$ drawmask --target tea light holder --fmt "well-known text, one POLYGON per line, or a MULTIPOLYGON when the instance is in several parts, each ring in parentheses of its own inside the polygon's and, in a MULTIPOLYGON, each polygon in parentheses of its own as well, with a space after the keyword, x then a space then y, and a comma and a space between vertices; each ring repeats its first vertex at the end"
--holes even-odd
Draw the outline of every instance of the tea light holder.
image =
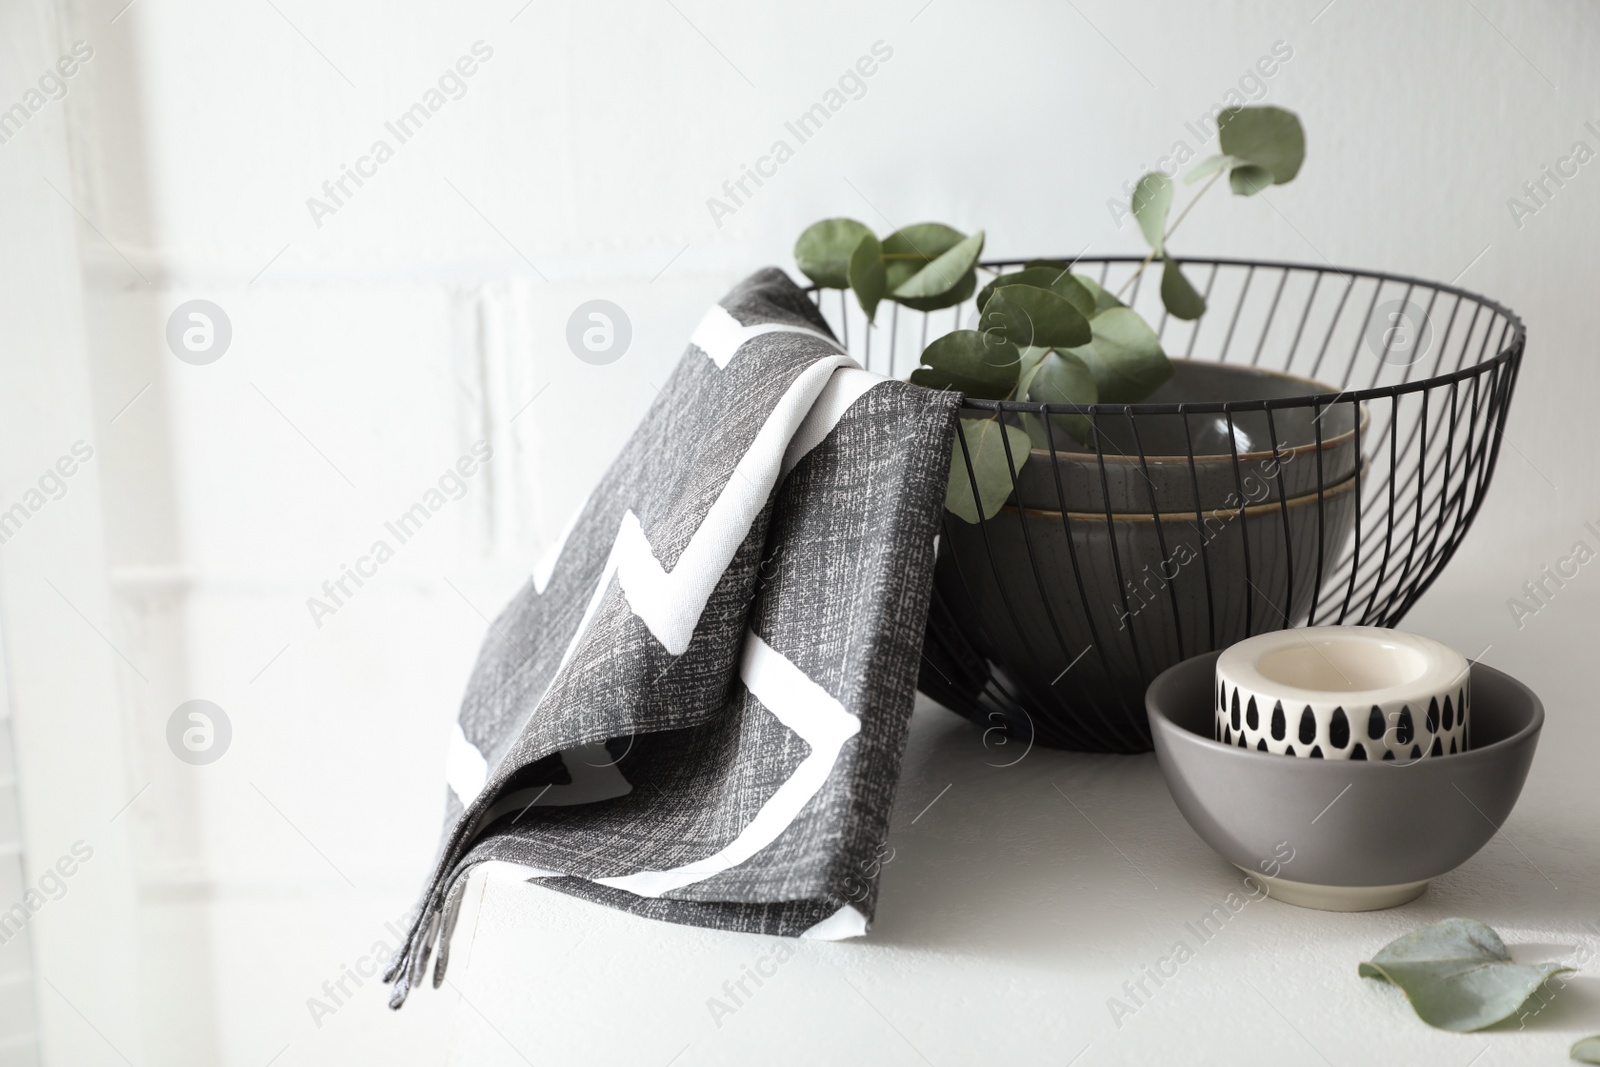
POLYGON ((1234 643, 1219 656, 1215 670, 1215 740, 1253 750, 1309 758, 1410 762, 1464 752, 1469 745, 1470 675, 1468 660, 1449 646, 1422 636, 1379 627, 1323 626, 1274 631, 1234 643))

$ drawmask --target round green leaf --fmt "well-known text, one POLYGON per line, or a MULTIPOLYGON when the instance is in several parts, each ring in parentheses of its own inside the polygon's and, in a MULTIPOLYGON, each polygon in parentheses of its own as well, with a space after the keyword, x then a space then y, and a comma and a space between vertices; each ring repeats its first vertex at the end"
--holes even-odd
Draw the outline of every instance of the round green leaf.
POLYGON ((922 365, 912 372, 910 379, 913 383, 936 389, 955 389, 969 396, 984 399, 1005 399, 1017 385, 1021 358, 1016 346, 997 338, 989 337, 974 330, 958 330, 937 339, 922 354, 922 365))
POLYGON ((1247 161, 1227 155, 1215 155, 1203 160, 1190 169, 1185 178, 1185 184, 1193 184, 1206 177, 1220 170, 1246 164, 1247 161))
POLYGON ((1273 106, 1224 108, 1218 115, 1219 142, 1223 153, 1264 169, 1270 174, 1272 183, 1285 184, 1297 175, 1305 155, 1305 135, 1299 119, 1293 112, 1273 106))
MULTIPOLYGON (((1017 345, 1064 348, 1087 343, 1092 336, 1087 317, 1068 298, 1053 291, 1025 285, 1008 285, 996 289, 990 297, 980 318, 980 327, 987 335, 1000 337, 1017 345)), ((1084 290, 1084 297, 1092 300, 1084 290)))
POLYGON ((916 310, 927 312, 958 305, 970 298, 976 287, 976 272, 970 269, 960 280, 954 289, 938 296, 925 298, 902 297, 890 294, 888 299, 916 310))
POLYGON ((1474 919, 1448 918, 1398 938, 1358 967, 1359 976, 1383 979, 1401 989, 1422 1021, 1438 1028, 1458 1032, 1475 1031, 1510 1017, 1548 978, 1575 970, 1559 963, 1515 964, 1495 930, 1474 919))
POLYGON ((1162 350, 1158 336, 1137 312, 1129 307, 1107 309, 1089 322, 1094 336, 1090 344, 1071 349, 1070 353, 1082 360, 1093 374, 1098 403, 1135 403, 1144 399, 1171 376, 1174 369, 1162 350))
POLYGON ((1050 350, 1032 371, 1026 394, 1028 400, 1040 403, 1086 405, 1096 403, 1099 396, 1095 377, 1089 366, 1076 353, 1050 350))
POLYGON ((795 259, 800 270, 818 286, 842 289, 849 287, 848 272, 851 256, 864 236, 870 236, 872 231, 862 223, 848 218, 836 218, 819 221, 807 228, 799 237, 794 248, 795 259))
POLYGON ((929 222, 903 227, 883 239, 883 252, 886 259, 888 291, 892 293, 927 265, 965 240, 965 235, 944 224, 929 222))
POLYGON ((874 320, 876 308, 884 296, 886 287, 886 271, 881 256, 881 244, 873 234, 869 232, 861 237, 849 260, 847 280, 850 288, 854 290, 860 305, 870 321, 874 320))
POLYGON ((1600 1064, 1600 1035, 1580 1039, 1572 1047, 1569 1054, 1571 1059, 1579 1062, 1591 1064, 1600 1064))
POLYGON ((1094 306, 1091 316, 1115 307, 1125 307, 1126 305, 1092 279, 1084 275, 1073 275, 1073 277, 1093 298, 1094 306))
POLYGON ((952 448, 946 500, 946 508, 968 523, 978 523, 980 514, 985 521, 996 515, 1014 489, 1013 469, 1020 470, 1028 457, 1030 442, 1027 433, 1018 427, 1000 423, 996 418, 978 419, 960 419, 962 435, 952 448))
MULTIPOLYGON (((1087 405, 1098 401, 1098 388, 1093 372, 1086 362, 1075 353, 1050 351, 1029 374, 1028 382, 1021 390, 1029 401, 1041 403, 1087 405)), ((1055 431, 1053 441, 1059 443, 1062 430, 1080 441, 1086 441, 1089 433, 1089 418, 1083 415, 1050 415, 1055 431)), ((1024 422, 1036 447, 1049 448, 1053 439, 1044 432, 1041 419, 1036 416, 1024 416, 1024 422)))
POLYGON ((1206 307, 1205 299, 1196 291, 1183 274, 1176 261, 1167 255, 1164 259, 1164 267, 1160 291, 1164 306, 1171 315, 1182 320, 1195 320, 1205 313, 1206 307))
POLYGON ((989 282, 978 292, 976 303, 977 309, 981 312, 992 294, 998 287, 1017 284, 1030 285, 1041 288, 1049 288, 1051 283, 1061 276, 1064 270, 1048 266, 1040 266, 1000 275, 989 282))
POLYGON ((1250 163, 1234 168, 1229 174, 1229 181, 1231 189, 1236 195, 1251 196, 1274 184, 1270 172, 1263 168, 1250 163))
POLYGON ((1150 248, 1158 254, 1163 252, 1166 223, 1173 197, 1172 181, 1165 175, 1158 172, 1151 172, 1143 176, 1135 187, 1130 203, 1130 207, 1150 248))
POLYGON ((1021 346, 1019 350, 1019 380, 1015 394, 1020 398, 1026 397, 1029 383, 1043 358, 1055 350, 1036 346, 1021 346))
POLYGON ((1037 266, 997 277, 990 282, 979 292, 976 303, 980 313, 984 310, 991 295, 999 288, 1014 285, 1026 285, 1049 290, 1065 298, 1087 318, 1096 312, 1096 299, 1081 277, 1070 274, 1064 267, 1037 266))
POLYGON ((932 298, 950 293, 974 267, 984 245, 985 235, 981 230, 970 237, 964 239, 930 262, 893 291, 896 298, 932 298))

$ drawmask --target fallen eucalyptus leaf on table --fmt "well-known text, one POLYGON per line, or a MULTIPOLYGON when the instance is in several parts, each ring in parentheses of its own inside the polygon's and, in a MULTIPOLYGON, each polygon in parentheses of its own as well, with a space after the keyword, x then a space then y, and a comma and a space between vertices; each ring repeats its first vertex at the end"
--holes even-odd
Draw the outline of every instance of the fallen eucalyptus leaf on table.
POLYGON ((1600 1064, 1600 1034, 1590 1037, 1582 1038, 1573 1045, 1569 1054, 1571 1059, 1580 1062, 1592 1064, 1600 1064))
POLYGON ((1548 978, 1576 970, 1559 963, 1520 964, 1513 962, 1501 938, 1491 927, 1473 919, 1449 918, 1400 937, 1359 966, 1359 976, 1383 979, 1401 989, 1422 1021, 1438 1028, 1462 1033, 1478 1030, 1510 1017, 1548 978))

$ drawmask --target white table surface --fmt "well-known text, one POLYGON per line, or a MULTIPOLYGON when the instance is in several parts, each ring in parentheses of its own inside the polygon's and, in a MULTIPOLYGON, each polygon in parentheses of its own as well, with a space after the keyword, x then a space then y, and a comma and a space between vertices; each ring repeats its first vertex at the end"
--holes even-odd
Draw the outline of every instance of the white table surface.
POLYGON ((459 929, 450 986, 413 995, 457 997, 451 1062, 476 1067, 522 1064, 739 1065, 764 1064, 1363 1064, 1379 1062, 1468 1066, 1563 1063, 1572 1040, 1600 1030, 1600 715, 1593 698, 1600 591, 1573 587, 1517 630, 1500 589, 1430 597, 1407 619, 1407 628, 1438 637, 1523 679, 1544 699, 1549 717, 1522 799, 1498 837, 1409 906, 1359 915, 1309 911, 1268 899, 1247 904, 1205 943, 1186 926, 1242 887, 1242 876, 1194 836, 1167 794, 1153 756, 1101 756, 1035 749, 1012 767, 1017 750, 985 749, 979 728, 923 699, 913 717, 874 928, 862 939, 831 944, 724 933, 646 921, 525 884, 509 867, 475 874, 459 929), (1432 1030, 1414 1016, 1397 990, 1356 976, 1356 965, 1398 934, 1458 914, 1481 919, 1499 930, 1518 959, 1590 957, 1589 966, 1526 1022, 1466 1036, 1432 1030), (1182 939, 1195 954, 1137 1007, 1123 988, 1182 939), (772 973, 732 1013, 714 1017, 710 998, 733 1004, 723 986, 758 966, 772 973), (1116 1020, 1111 997, 1134 1009, 1116 1020))

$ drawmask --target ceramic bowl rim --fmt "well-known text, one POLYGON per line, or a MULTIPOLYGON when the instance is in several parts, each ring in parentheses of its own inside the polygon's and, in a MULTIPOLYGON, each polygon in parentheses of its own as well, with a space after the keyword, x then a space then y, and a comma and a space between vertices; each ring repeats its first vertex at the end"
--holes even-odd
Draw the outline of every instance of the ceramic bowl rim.
MULTIPOLYGON (((1526 723, 1512 733, 1490 744, 1405 764, 1398 768, 1387 761, 1317 760, 1302 759, 1297 761, 1309 768, 1317 764, 1330 769, 1321 773, 1373 774, 1424 766, 1461 766, 1464 761, 1483 762, 1499 758, 1541 731, 1545 720, 1544 704, 1533 690, 1512 675, 1481 662, 1468 660, 1471 672, 1484 671, 1503 680, 1518 690, 1531 704, 1532 711, 1526 723)), ((1220 758, 1254 761, 1258 765, 1264 760, 1279 761, 1293 757, 1225 744, 1191 730, 1177 722, 1149 698, 1149 693, 1169 675, 1201 659, 1211 658, 1209 679, 1214 679, 1215 659, 1221 655, 1222 649, 1192 656, 1166 669, 1153 679, 1146 691, 1146 712, 1156 728, 1154 732, 1211 751, 1220 758)))
MULTIPOLYGON (((1332 499, 1350 492, 1369 468, 1364 462, 1360 468, 1342 481, 1328 488, 1279 501, 1272 500, 1242 508, 1215 508, 1201 516, 1193 511, 1160 512, 1159 516, 1151 512, 1109 512, 1110 521, 1135 524, 1162 522, 1203 522, 1211 518, 1230 519, 1241 517, 1253 517, 1268 511, 1302 507, 1310 503, 1332 499)), ((1107 512, 1065 512, 1066 517, 1071 521, 1104 522, 1108 517, 1107 512)), ((1020 509, 1023 513, 1040 518, 1058 518, 1064 514, 1056 510, 1027 507, 1020 509)), ((1018 513, 1017 505, 1008 503, 1001 506, 1001 512, 1018 513)))
MULTIPOLYGON (((1196 454, 1193 458, 1196 463, 1203 461, 1227 462, 1265 459, 1275 456, 1299 455, 1305 452, 1330 449, 1343 443, 1346 439, 1366 430, 1370 422, 1370 409, 1364 401, 1358 401, 1359 418, 1355 428, 1323 440, 1320 444, 1312 442, 1281 449, 1275 453, 1270 449, 1239 453, 1196 454)), ((1284 379, 1317 388, 1306 397, 1341 393, 1327 384, 1308 377, 1252 366, 1239 366, 1218 361, 1192 359, 1185 357, 1169 357, 1170 362, 1191 365, 1226 367, 1256 374, 1263 377, 1284 379)), ((1110 463, 1139 463, 1141 457, 1101 452, 1056 449, 1052 454, 1059 459, 1103 461, 1110 463)), ((1145 463, 1188 463, 1190 458, 1187 454, 1177 455, 1149 455, 1141 458, 1145 463)), ((1053 450, 1029 447, 1029 455, 1050 456, 1053 450)))

